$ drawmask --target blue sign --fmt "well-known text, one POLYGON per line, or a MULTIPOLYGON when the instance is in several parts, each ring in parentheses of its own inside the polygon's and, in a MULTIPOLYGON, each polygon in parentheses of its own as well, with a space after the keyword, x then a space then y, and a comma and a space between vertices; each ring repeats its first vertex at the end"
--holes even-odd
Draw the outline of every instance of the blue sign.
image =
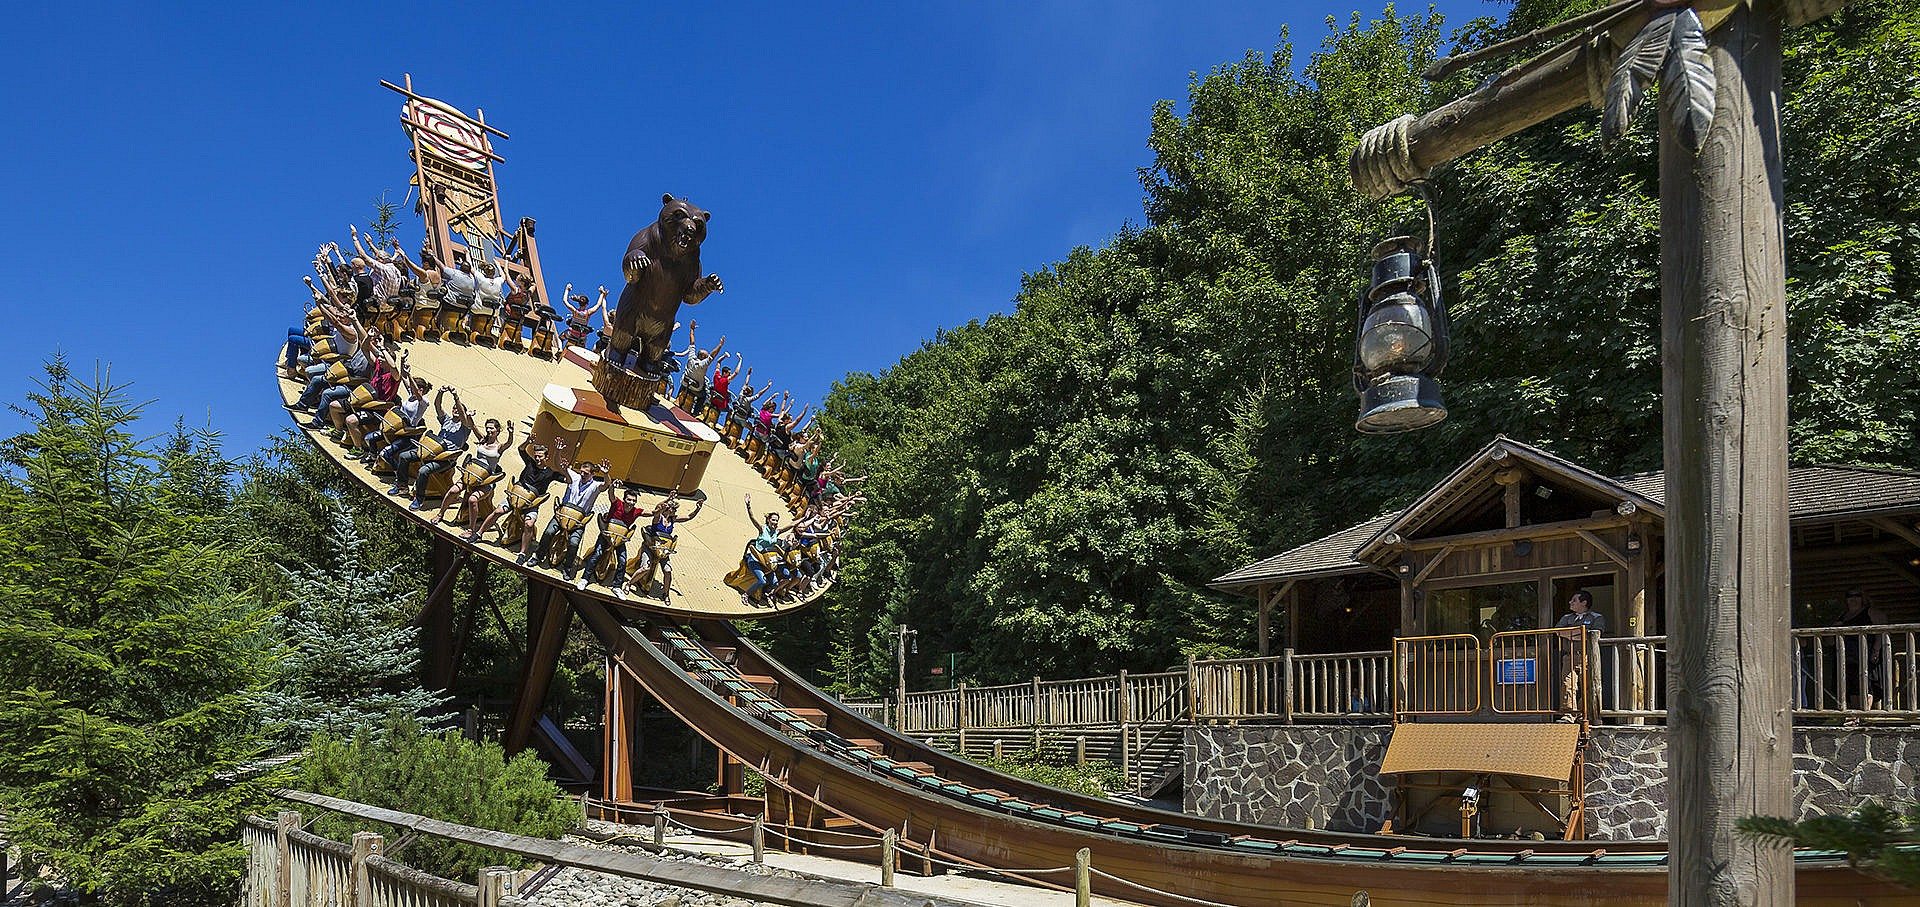
POLYGON ((1501 659, 1496 661, 1496 683, 1504 685, 1524 685, 1536 683, 1536 670, 1537 658, 1517 658, 1515 659, 1501 659))

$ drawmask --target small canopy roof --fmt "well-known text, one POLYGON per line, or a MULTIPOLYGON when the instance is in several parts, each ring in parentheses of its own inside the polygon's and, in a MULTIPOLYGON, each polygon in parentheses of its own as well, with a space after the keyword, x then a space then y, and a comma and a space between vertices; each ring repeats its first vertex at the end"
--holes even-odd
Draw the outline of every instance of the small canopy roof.
POLYGON ((1395 725, 1378 773, 1385 776, 1422 772, 1456 772, 1515 776, 1565 782, 1570 779, 1581 727, 1572 723, 1520 723, 1402 723, 1395 725))

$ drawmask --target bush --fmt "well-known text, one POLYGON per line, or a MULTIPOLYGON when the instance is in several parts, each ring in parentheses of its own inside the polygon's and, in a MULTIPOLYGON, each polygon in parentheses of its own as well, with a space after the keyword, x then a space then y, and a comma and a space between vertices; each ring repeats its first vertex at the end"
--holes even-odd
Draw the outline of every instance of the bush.
POLYGON ((1029 749, 1001 759, 988 758, 979 760, 982 765, 1001 773, 1091 796, 1104 797, 1110 792, 1125 790, 1127 786, 1119 767, 1106 760, 1091 760, 1082 766, 1052 764, 1041 751, 1029 749))
MULTIPOLYGON (((580 807, 547 778, 547 765, 529 751, 508 759, 498 743, 469 741, 453 732, 427 733, 410 720, 393 719, 379 736, 361 730, 350 739, 318 735, 313 740, 298 782, 308 791, 466 825, 535 837, 555 838, 581 821, 580 807)), ((501 852, 422 836, 395 858, 441 877, 470 882, 481 868, 494 865, 520 866, 524 862, 501 852)), ((350 817, 325 814, 316 823, 317 833, 336 840, 350 840, 354 831, 375 830, 391 838, 398 830, 350 817)))

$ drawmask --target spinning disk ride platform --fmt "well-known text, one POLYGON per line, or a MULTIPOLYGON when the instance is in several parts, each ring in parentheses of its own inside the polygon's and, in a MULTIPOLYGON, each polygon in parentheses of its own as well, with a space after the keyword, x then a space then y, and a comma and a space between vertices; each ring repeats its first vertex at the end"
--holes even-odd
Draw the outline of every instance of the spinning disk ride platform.
MULTIPOLYGON (((291 410, 295 424, 333 464, 436 538, 491 562, 495 568, 515 570, 553 586, 567 585, 568 594, 598 599, 618 608, 693 618, 752 619, 776 616, 807 607, 825 591, 825 585, 795 600, 763 606, 743 604, 739 591, 725 584, 725 576, 739 566, 746 542, 756 534, 744 506, 750 495, 757 514, 780 513, 783 526, 795 518, 780 493, 707 425, 660 398, 645 410, 609 406, 592 389, 593 353, 572 347, 557 361, 495 348, 444 341, 413 340, 397 344, 408 352, 410 373, 439 387, 455 387, 481 427, 490 418, 517 425, 514 447, 502 457, 503 477, 495 484, 495 503, 505 500, 505 488, 525 466, 518 445, 530 435, 551 449, 555 434, 567 437, 578 459, 612 461, 612 477, 642 485, 641 505, 650 511, 674 488, 680 489, 683 515, 696 499, 706 501, 698 517, 677 524, 678 548, 672 559, 674 577, 669 601, 653 591, 618 600, 604 584, 575 591, 554 568, 515 565, 517 550, 499 546, 497 527, 476 544, 464 541, 465 524, 435 524, 432 509, 440 499, 431 493, 422 511, 409 511, 406 498, 386 495, 392 474, 374 472, 321 430, 307 427, 305 413, 291 410)), ((576 566, 592 549, 598 534, 597 516, 608 508, 612 492, 600 498, 576 556, 576 566)), ((556 485, 538 511, 535 532, 551 520, 561 487, 556 485)), ((283 376, 278 381, 283 402, 292 404, 303 388, 283 376)), ((629 565, 638 558, 638 541, 629 543, 629 565)))

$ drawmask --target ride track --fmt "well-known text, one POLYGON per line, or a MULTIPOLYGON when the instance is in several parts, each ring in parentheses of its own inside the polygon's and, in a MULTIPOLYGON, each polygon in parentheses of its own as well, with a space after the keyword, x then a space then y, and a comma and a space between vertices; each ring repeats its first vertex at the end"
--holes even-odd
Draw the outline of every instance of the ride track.
MULTIPOLYGON (((801 804, 815 821, 822 812, 842 819, 842 833, 897 831, 903 854, 1000 873, 1046 887, 1068 887, 1045 876, 1073 864, 1076 850, 1092 851, 1092 890, 1116 898, 1156 905, 1354 904, 1359 891, 1378 905, 1664 904, 1668 893, 1665 842, 1463 840, 1347 833, 1241 824, 1091 797, 1000 774, 877 724, 821 692, 739 634, 726 619, 774 616, 808 605, 819 595, 771 609, 671 607, 577 590, 549 569, 518 566, 496 546, 472 544, 380 491, 379 479, 318 432, 300 427, 325 456, 465 559, 477 555, 525 574, 529 590, 529 656, 506 735, 511 748, 528 739, 546 688, 570 611, 579 613, 618 669, 728 757, 754 769, 783 794, 790 827, 801 804)), ((1920 895, 1902 892, 1848 867, 1841 854, 1804 851, 1796 855, 1797 903, 1811 905, 1920 905, 1920 895)), ((714 459, 753 473, 737 454, 714 459)), ((283 396, 290 401, 298 389, 282 380, 283 396)))

